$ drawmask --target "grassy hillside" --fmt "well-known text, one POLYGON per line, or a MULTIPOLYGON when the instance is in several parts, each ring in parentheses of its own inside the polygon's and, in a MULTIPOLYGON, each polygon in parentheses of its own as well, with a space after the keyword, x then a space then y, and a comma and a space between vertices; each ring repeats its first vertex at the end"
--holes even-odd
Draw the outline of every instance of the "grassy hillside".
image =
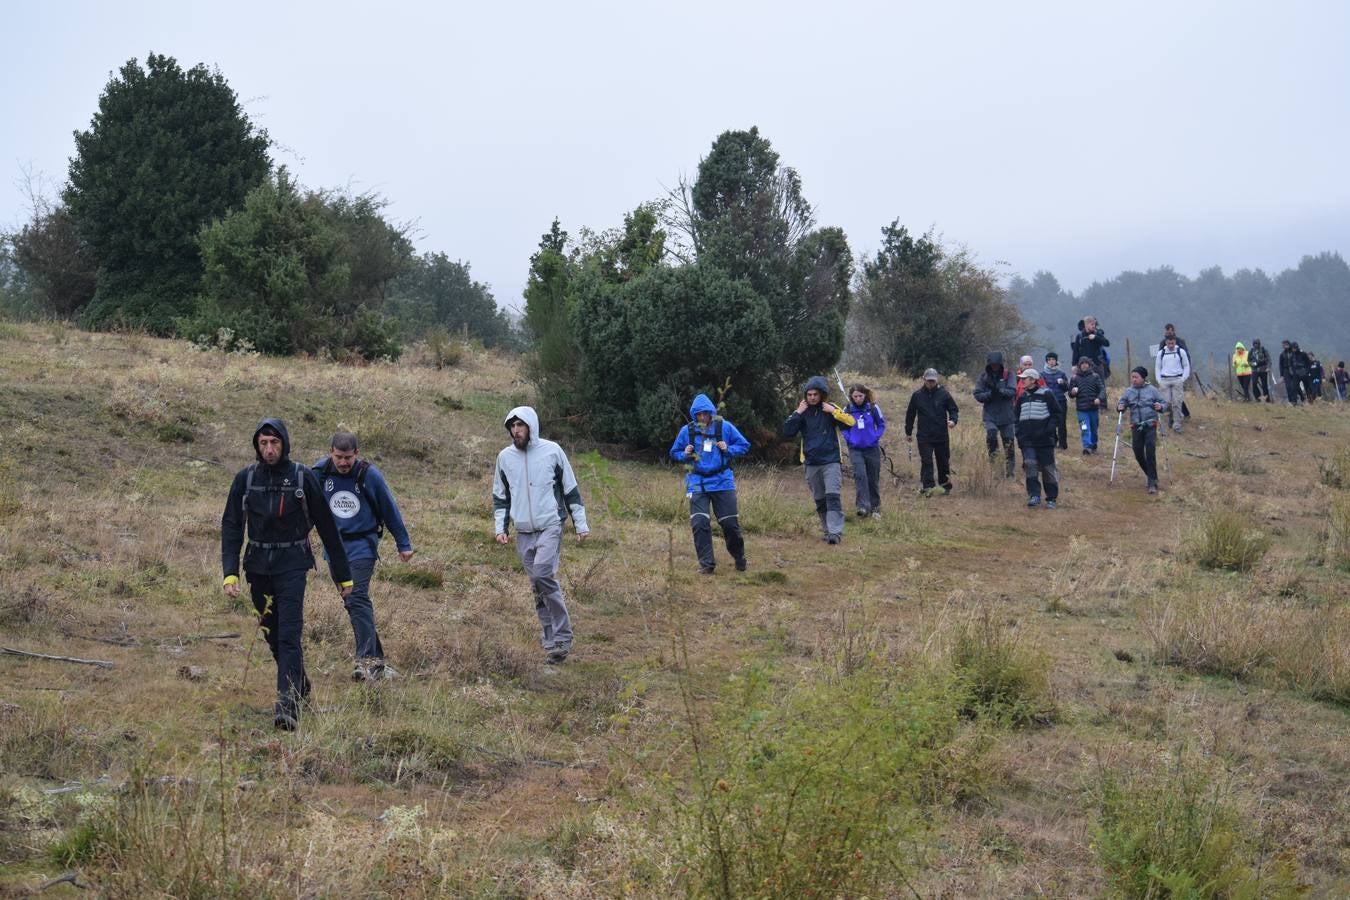
MULTIPOLYGON (((975 404, 960 393, 953 497, 922 501, 898 431, 910 384, 880 384, 899 479, 884 492, 882 519, 850 523, 842 546, 823 545, 799 469, 745 467, 738 471, 751 571, 738 576, 724 557, 715 578, 697 577, 678 470, 569 447, 592 518, 593 541, 564 547, 562 579, 578 634, 573 658, 557 669, 542 664, 528 586, 512 549, 493 544, 488 483, 505 410, 530 394, 509 362, 473 351, 443 371, 416 361, 365 368, 222 355, 146 338, 0 324, 0 646, 112 662, 113 669, 0 654, 0 894, 24 892, 60 875, 110 896, 325 895, 618 896, 1078 896, 1197 888, 1199 896, 1345 896, 1350 879, 1350 409, 1266 407, 1193 400, 1194 424, 1167 444, 1163 494, 1149 498, 1126 447, 1114 486, 1108 457, 1063 456, 1061 509, 1026 511, 1021 486, 990 475, 975 404), (293 735, 271 730, 273 667, 247 604, 220 591, 218 524, 230 476, 251 459, 250 433, 264 414, 288 420, 299 460, 317 459, 339 422, 353 429, 392 482, 420 553, 405 565, 387 548, 372 591, 386 653, 406 677, 376 686, 350 684, 351 629, 326 573, 311 577, 304 637, 316 708, 293 735)), ((69 880, 46 893, 81 893, 69 880)))

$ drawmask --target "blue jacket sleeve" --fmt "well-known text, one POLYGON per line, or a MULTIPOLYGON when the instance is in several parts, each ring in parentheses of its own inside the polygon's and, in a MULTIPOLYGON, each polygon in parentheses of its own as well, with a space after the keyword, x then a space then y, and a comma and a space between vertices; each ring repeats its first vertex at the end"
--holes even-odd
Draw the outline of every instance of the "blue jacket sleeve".
POLYGON ((682 427, 670 449, 669 454, 670 458, 677 462, 687 462, 688 460, 684 453, 684 448, 689 446, 689 427, 687 425, 682 427))
POLYGON ((724 423, 723 439, 727 445, 727 456, 733 458, 745 455, 750 449, 750 443, 734 425, 729 422, 724 423))
POLYGON ((397 504, 380 471, 372 468, 368 473, 366 479, 366 487, 370 489, 370 493, 376 504, 381 518, 391 534, 399 551, 407 551, 412 549, 411 540, 397 504))
POLYGON ((878 426, 878 438, 885 435, 886 428, 886 422, 879 406, 873 403, 873 409, 878 426))
POLYGON ((801 432, 803 417, 794 411, 785 421, 783 427, 782 432, 785 437, 792 437, 797 435, 801 432))

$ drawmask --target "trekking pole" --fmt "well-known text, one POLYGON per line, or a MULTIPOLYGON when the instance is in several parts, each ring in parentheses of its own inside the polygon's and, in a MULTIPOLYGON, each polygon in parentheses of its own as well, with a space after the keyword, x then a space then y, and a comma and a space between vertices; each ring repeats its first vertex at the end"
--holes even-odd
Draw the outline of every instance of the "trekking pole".
POLYGON ((1115 434, 1115 438, 1109 482, 1113 482, 1117 464, 1117 457, 1119 448, 1124 409, 1118 411, 1118 419, 1115 434))
POLYGON ((1163 435, 1166 430, 1161 427, 1161 419, 1156 419, 1157 439, 1162 449, 1164 461, 1164 468, 1167 478, 1169 486, 1173 484, 1173 479, 1171 478, 1169 461, 1166 446, 1170 439, 1164 440, 1163 435))

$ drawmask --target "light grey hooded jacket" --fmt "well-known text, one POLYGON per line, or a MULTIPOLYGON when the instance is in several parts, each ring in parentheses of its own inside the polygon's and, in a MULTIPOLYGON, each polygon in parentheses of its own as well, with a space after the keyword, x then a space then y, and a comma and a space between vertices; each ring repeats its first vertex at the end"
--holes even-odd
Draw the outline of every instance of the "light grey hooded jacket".
POLYGON ((519 419, 530 427, 530 440, 525 450, 518 450, 512 442, 498 454, 493 483, 493 503, 496 534, 507 534, 511 520, 519 532, 536 532, 564 522, 569 510, 578 534, 589 533, 586 514, 574 473, 564 452, 558 444, 540 437, 538 416, 530 406, 520 406, 511 410, 504 421, 508 431, 512 420, 519 419))

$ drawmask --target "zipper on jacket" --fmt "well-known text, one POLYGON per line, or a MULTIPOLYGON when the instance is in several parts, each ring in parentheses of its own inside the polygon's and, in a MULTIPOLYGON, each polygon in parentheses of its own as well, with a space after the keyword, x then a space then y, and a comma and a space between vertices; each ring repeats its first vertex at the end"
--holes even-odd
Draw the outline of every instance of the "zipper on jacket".
POLYGON ((524 468, 526 475, 526 483, 527 509, 529 514, 532 532, 536 530, 533 510, 532 505, 532 485, 530 469, 530 462, 528 456, 528 450, 529 442, 526 447, 522 452, 525 457, 525 463, 524 468))

